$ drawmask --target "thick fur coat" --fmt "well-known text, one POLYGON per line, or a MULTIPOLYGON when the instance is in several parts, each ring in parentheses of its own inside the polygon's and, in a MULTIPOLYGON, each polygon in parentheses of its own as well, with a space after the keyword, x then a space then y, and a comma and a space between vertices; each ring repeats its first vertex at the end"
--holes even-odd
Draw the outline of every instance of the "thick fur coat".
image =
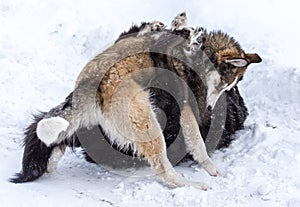
MULTIPOLYGON (((222 32, 213 32, 205 33, 206 39, 203 49, 206 55, 202 57, 202 51, 196 55, 183 55, 186 61, 181 61, 176 58, 169 58, 168 53, 181 51, 187 43, 173 45, 172 40, 166 48, 171 49, 165 55, 158 55, 149 51, 149 47, 153 47, 159 39, 155 36, 148 37, 136 35, 124 38, 125 33, 116 41, 115 45, 97 56, 87 64, 78 77, 75 89, 62 104, 36 117, 33 123, 28 128, 25 134, 22 171, 11 181, 17 183, 35 180, 56 165, 59 159, 63 154, 66 146, 80 146, 76 133, 79 129, 100 126, 109 142, 120 149, 124 149, 131 154, 145 157, 161 178, 167 183, 173 186, 180 186, 189 185, 206 190, 205 185, 188 181, 174 171, 167 157, 165 149, 176 139, 178 126, 183 127, 183 135, 187 138, 186 143, 188 151, 199 164, 211 175, 218 175, 218 171, 207 155, 201 134, 204 140, 213 119, 212 112, 220 95, 225 91, 227 110, 226 128, 217 147, 227 146, 231 140, 230 135, 242 127, 247 114, 247 110, 235 84, 242 78, 248 64, 262 61, 257 54, 246 54, 235 40, 222 32), (184 87, 179 86, 184 96, 175 101, 167 92, 154 88, 144 88, 151 81, 155 81, 157 74, 153 67, 162 67, 179 75, 191 89, 196 98, 195 107, 198 113, 194 113, 189 94, 184 87), (155 114, 154 107, 162 109, 167 114, 167 123, 162 132, 155 114), (186 62, 195 63, 196 60, 206 70, 201 72, 205 79, 205 84, 195 73, 186 62), (211 77, 219 79, 217 85, 209 85, 211 77), (54 125, 59 125, 58 129, 50 129, 54 125), (134 74, 142 70, 141 76, 134 74), (218 92, 217 87, 221 87, 218 92), (132 129, 128 130, 129 125, 132 129)), ((191 36, 187 37, 183 33, 183 38, 192 41, 191 36)))

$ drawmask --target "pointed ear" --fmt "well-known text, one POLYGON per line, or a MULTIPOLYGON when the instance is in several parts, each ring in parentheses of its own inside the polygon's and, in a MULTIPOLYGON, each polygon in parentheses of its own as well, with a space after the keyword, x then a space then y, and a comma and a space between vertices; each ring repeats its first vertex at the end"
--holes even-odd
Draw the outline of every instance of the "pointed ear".
POLYGON ((224 61, 227 63, 229 63, 236 67, 245 67, 249 64, 247 60, 242 58, 237 58, 233 59, 228 59, 224 61))
POLYGON ((182 12, 182 13, 178 15, 180 16, 186 17, 186 12, 182 12))
POLYGON ((245 54, 245 58, 248 60, 249 64, 254 63, 260 63, 262 61, 261 57, 257 54, 256 53, 252 54, 248 53, 249 54, 245 54))

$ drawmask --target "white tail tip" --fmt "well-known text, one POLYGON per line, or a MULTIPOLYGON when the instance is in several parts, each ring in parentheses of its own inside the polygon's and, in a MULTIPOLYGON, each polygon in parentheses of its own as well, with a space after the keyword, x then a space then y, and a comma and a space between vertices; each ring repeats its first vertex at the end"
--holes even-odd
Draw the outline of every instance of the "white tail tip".
POLYGON ((60 117, 52 117, 50 118, 43 119, 38 123, 37 128, 37 134, 38 138, 42 141, 48 146, 49 146, 57 141, 60 133, 67 130, 69 123, 68 121, 60 117))

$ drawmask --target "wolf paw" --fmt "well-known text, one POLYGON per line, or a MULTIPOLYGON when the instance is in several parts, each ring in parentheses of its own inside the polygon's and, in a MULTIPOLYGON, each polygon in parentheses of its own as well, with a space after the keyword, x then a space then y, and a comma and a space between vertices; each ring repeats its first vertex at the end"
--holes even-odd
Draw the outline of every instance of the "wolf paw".
POLYGON ((142 26, 143 24, 144 26, 139 32, 137 36, 142 36, 148 33, 149 32, 160 32, 164 31, 165 27, 166 27, 162 22, 158 21, 154 20, 156 21, 150 22, 152 23, 148 22, 142 22, 142 26))
POLYGON ((202 161, 201 165, 211 176, 223 176, 223 174, 215 165, 211 160, 209 157, 208 159, 206 159, 203 163, 202 161))
POLYGON ((177 183, 174 186, 174 183, 172 184, 169 183, 170 186, 172 186, 172 188, 183 187, 192 187, 196 189, 207 191, 209 188, 207 184, 206 183, 198 182, 187 181, 180 183, 181 184, 177 183))
POLYGON ((189 47, 189 48, 193 53, 198 51, 204 49, 203 46, 206 38, 205 37, 205 33, 203 28, 201 27, 197 27, 191 34, 190 38, 189 47))
POLYGON ((174 169, 172 169, 173 173, 171 175, 170 173, 166 174, 163 176, 163 180, 168 186, 172 188, 185 187, 191 187, 202 190, 206 190, 210 187, 207 186, 207 184, 200 182, 194 182, 186 179, 180 175, 175 172, 174 173, 174 169))
POLYGON ((198 182, 192 182, 194 183, 189 183, 189 186, 194 187, 194 188, 206 191, 209 189, 208 185, 204 183, 198 182))
POLYGON ((181 29, 186 26, 187 26, 187 16, 185 12, 183 12, 179 14, 172 20, 171 25, 171 29, 173 30, 177 29, 181 29))
POLYGON ((151 27, 151 31, 161 31, 166 27, 162 22, 158 21, 154 21, 150 23, 151 27))

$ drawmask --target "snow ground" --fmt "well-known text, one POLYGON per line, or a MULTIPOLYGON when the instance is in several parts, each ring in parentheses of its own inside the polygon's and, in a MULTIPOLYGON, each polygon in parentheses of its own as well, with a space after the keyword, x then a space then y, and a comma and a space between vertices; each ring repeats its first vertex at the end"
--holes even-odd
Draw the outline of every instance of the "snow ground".
POLYGON ((2 122, 0 129, 0 206, 52 206, 72 204, 74 206, 261 206, 284 206, 295 207, 300 206, 300 126, 299 122, 300 112, 300 63, 297 57, 298 53, 300 30, 297 26, 299 17, 297 1, 278 1, 259 0, 243 1, 235 0, 221 1, 213 0, 209 1, 193 0, 187 4, 177 0, 159 1, 116 1, 102 2, 94 0, 82 1, 61 0, 49 1, 30 0, 25 2, 20 0, 0 0, 0 98, 0 118, 2 122), (158 19, 166 23, 170 22, 175 15, 183 10, 187 12, 190 26, 206 26, 209 30, 221 29, 236 37, 246 51, 258 53, 263 59, 263 63, 251 66, 239 86, 250 112, 245 129, 237 134, 237 139, 229 149, 224 152, 214 152, 213 158, 218 166, 226 172, 226 177, 209 177, 202 169, 188 163, 175 168, 189 179, 205 182, 213 188, 205 192, 186 187, 175 189, 169 189, 162 185, 147 169, 127 172, 111 172, 102 167, 85 162, 80 154, 67 152, 55 173, 44 176, 35 182, 18 185, 7 182, 8 178, 20 169, 22 150, 21 145, 22 131, 30 121, 30 114, 39 110, 45 111, 61 102, 72 89, 77 75, 90 58, 106 45, 113 41, 119 34, 133 23, 158 19))

